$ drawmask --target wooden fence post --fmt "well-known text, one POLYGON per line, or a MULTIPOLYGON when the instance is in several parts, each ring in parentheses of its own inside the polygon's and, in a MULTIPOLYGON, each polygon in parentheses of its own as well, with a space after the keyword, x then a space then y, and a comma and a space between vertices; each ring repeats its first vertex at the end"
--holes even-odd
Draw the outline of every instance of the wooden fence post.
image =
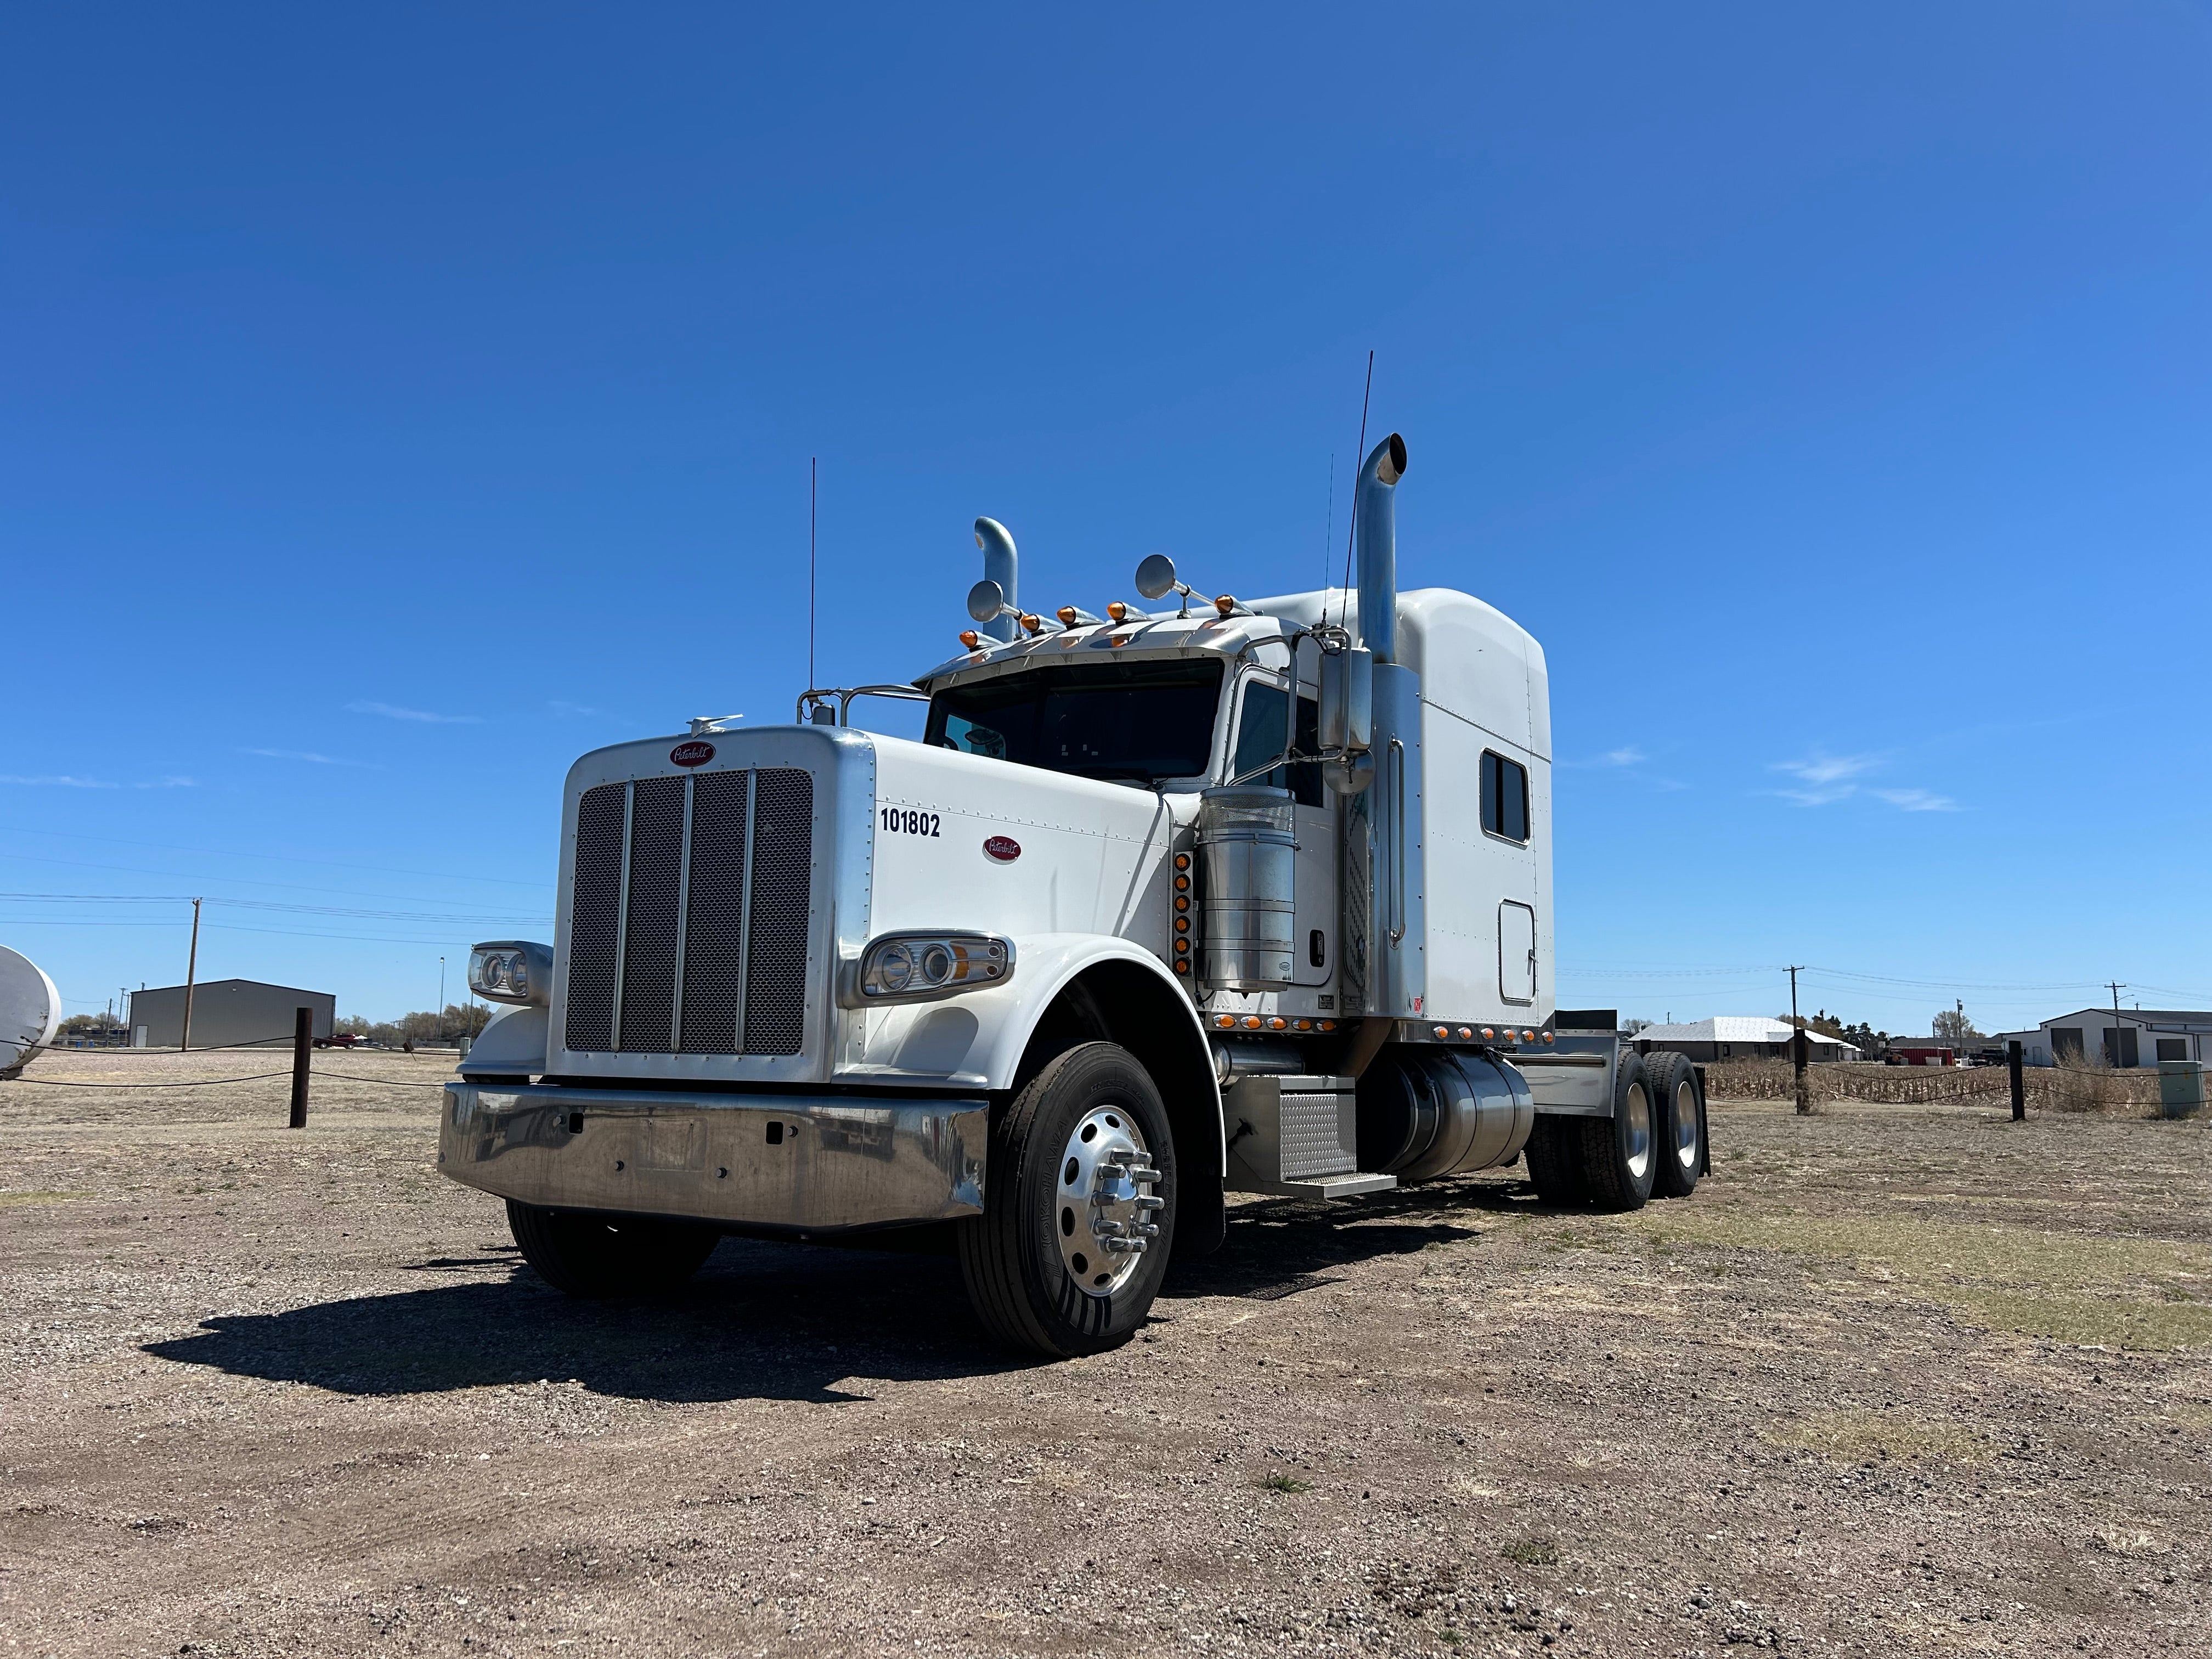
POLYGON ((2011 1115, 2014 1121, 2025 1121, 2025 1097, 2022 1042, 2010 1039, 2007 1045, 2007 1062, 2009 1076, 2011 1115))
POLYGON ((296 1008, 289 1120, 289 1127, 296 1130, 306 1127, 309 1084, 312 1042, 313 1009, 303 1006, 296 1008))
POLYGON ((1803 1028, 1793 1029, 1791 1049, 1795 1078, 1795 1105, 1797 1115, 1810 1115, 1812 1110, 1808 1069, 1809 1042, 1803 1028))

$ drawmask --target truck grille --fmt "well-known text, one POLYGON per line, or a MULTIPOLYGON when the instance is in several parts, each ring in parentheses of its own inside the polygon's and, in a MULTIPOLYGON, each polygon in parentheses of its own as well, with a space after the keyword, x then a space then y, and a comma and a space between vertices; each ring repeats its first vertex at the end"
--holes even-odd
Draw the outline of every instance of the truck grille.
POLYGON ((811 889, 813 777, 803 769, 764 769, 605 784, 586 791, 579 801, 565 981, 565 1045, 571 1052, 794 1054, 804 1040, 811 889))

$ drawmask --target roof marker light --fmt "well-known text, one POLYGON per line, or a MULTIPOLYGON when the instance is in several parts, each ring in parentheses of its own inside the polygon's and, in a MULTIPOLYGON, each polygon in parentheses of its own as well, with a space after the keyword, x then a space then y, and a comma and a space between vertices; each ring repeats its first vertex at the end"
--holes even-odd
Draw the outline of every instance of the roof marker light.
POLYGON ((1126 603, 1116 600, 1109 603, 1106 608, 1109 617, 1117 624, 1127 621, 1131 610, 1126 603))
POLYGON ((1059 608, 1056 614, 1063 627, 1073 629, 1075 625, 1078 614, 1076 607, 1066 605, 1059 608))
POLYGON ((1233 594, 1224 593, 1217 597, 1213 602, 1220 617, 1224 619, 1230 617, 1237 607, 1237 601, 1233 594))
POLYGON ((1024 613, 1019 617, 1019 621, 1024 629, 1034 637, 1041 634, 1043 625, 1042 619, 1035 613, 1024 613))
POLYGON ((980 634, 975 629, 968 629, 961 632, 957 636, 961 643, 971 651, 980 648, 980 634))

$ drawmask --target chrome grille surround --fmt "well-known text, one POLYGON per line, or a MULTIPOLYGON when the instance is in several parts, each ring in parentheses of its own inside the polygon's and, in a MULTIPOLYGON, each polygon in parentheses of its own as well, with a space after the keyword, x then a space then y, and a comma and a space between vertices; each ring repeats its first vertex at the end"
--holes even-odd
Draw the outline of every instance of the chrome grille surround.
POLYGON ((872 859, 874 744, 860 732, 769 728, 717 736, 714 764, 687 771, 672 765, 672 738, 623 745, 584 757, 569 775, 552 1020, 552 1073, 574 1079, 817 1080, 827 1077, 846 1022, 831 998, 832 963, 866 939, 872 859))

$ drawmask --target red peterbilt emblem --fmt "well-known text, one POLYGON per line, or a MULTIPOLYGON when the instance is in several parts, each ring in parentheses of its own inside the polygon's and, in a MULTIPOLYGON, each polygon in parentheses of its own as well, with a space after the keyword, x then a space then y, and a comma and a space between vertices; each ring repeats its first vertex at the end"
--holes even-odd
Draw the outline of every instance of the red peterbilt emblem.
POLYGON ((1010 837, 993 835, 983 842, 983 849, 988 856, 996 861, 1010 863, 1019 857, 1022 850, 1018 842, 1010 837))
POLYGON ((696 740, 684 742, 675 746, 670 752, 670 761, 678 766, 690 768, 702 765, 712 760, 716 753, 714 746, 708 743, 696 740))

